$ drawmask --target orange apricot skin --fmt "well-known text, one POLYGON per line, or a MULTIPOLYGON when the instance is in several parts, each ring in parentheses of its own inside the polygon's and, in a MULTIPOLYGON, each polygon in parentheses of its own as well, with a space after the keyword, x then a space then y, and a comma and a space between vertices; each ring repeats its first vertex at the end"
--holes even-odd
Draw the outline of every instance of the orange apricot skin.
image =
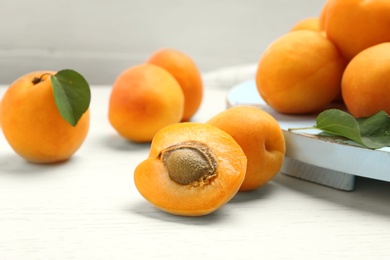
POLYGON ((119 75, 113 85, 109 101, 109 106, 108 117, 111 124, 118 133, 123 137, 129 140, 137 142, 150 142, 157 131, 170 124, 177 123, 181 120, 184 108, 184 96, 178 83, 170 73, 160 67, 150 64, 142 64, 127 69, 119 75))
POLYGON ((321 31, 319 17, 308 17, 306 18, 301 20, 296 23, 290 30, 290 31, 303 30, 321 31))
POLYGON ((183 53, 173 49, 164 48, 157 51, 149 58, 147 62, 161 67, 165 69, 174 76, 179 83, 182 89, 184 95, 185 101, 185 105, 182 120, 180 121, 189 121, 193 115, 197 112, 201 104, 203 97, 203 84, 200 71, 194 61, 187 55, 183 53))
POLYGON ((69 159, 80 147, 87 136, 89 130, 90 114, 89 109, 83 114, 75 127, 72 126, 62 118, 55 104, 51 81, 48 76, 45 76, 45 80, 35 85, 32 82, 33 78, 38 77, 46 73, 55 74, 55 72, 49 71, 38 71, 24 75, 11 84, 4 94, 1 104, 0 114, 2 130, 6 139, 15 152, 28 161, 35 163, 53 163, 63 161, 69 159))
POLYGON ((231 200, 238 191, 244 179, 245 175, 247 159, 241 148, 231 136, 216 127, 207 124, 188 122, 184 122, 168 126, 159 131, 153 139, 148 158, 140 163, 136 168, 134 174, 134 181, 137 189, 144 198, 159 209, 172 214, 186 216, 201 216, 209 214, 215 211, 231 200), (164 165, 158 157, 161 152, 169 146, 191 140, 207 144, 217 159, 218 164, 215 178, 211 179, 209 183, 196 186, 190 185, 181 185, 175 182, 170 178, 164 165))
POLYGON ((330 41, 320 32, 308 30, 296 30, 288 33, 280 37, 270 44, 259 60, 255 78, 258 91, 261 96, 267 104, 280 113, 291 114, 305 114, 318 112, 335 99, 339 94, 341 90, 341 79, 346 63, 338 51, 335 45, 330 41))
POLYGON ((359 0, 328 0, 323 7, 321 27, 325 30, 327 37, 338 47, 345 58, 349 61, 360 52, 367 48, 377 44, 390 41, 390 1, 386 0, 373 0, 369 1, 359 0))
POLYGON ((355 56, 349 63, 344 73, 342 83, 342 94, 344 102, 349 112, 356 118, 364 117, 368 117, 382 110, 389 114, 390 114, 390 42, 376 45, 366 49, 355 56))
POLYGON ((242 148, 247 158, 247 168, 245 178, 240 188, 240 191, 247 191, 254 190, 265 185, 280 171, 284 160, 285 152, 285 142, 283 133, 277 121, 268 113, 258 108, 249 106, 236 106, 221 112, 207 121, 207 123, 217 127, 231 135, 242 148))

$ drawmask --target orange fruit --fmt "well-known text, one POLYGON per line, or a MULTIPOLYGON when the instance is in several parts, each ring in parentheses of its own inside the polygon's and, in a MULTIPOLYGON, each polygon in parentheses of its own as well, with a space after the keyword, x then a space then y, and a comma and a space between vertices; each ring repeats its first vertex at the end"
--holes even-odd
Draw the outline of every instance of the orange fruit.
POLYGON ((86 137, 89 129, 90 115, 89 108, 82 116, 75 127, 71 126, 60 114, 55 103, 52 85, 49 74, 54 76, 55 72, 49 71, 37 71, 22 76, 11 84, 5 93, 2 99, 0 111, 0 117, 2 130, 6 139, 15 152, 30 162, 39 163, 53 163, 69 159, 79 148, 82 144, 86 137), (40 82, 34 84, 34 78, 43 78, 40 82))
POLYGON ((319 18, 317 17, 307 17, 297 22, 290 30, 290 31, 301 30, 306 30, 321 31, 320 26, 319 18))
POLYGON ((345 62, 339 53, 335 45, 319 32, 308 30, 296 30, 288 33, 280 37, 270 44, 261 57, 259 61, 256 73, 256 83, 259 93, 266 103, 277 111, 289 114, 302 114, 316 112, 322 109, 337 97, 341 89, 341 79, 345 66, 345 62))
POLYGON ((189 121, 193 115, 197 112, 201 104, 203 97, 203 84, 201 74, 192 58, 186 54, 173 49, 161 49, 151 55, 147 62, 161 67, 163 68, 173 75, 175 79, 179 82, 183 92, 185 100, 182 121, 189 121))
POLYGON ((349 61, 360 52, 369 47, 377 44, 390 41, 390 1, 386 0, 372 0, 368 1, 360 0, 328 0, 325 5, 322 14, 322 26, 330 40, 335 43, 340 50, 343 56, 349 61))
POLYGON ((236 106, 219 113, 206 122, 217 127, 231 135, 234 139, 242 148, 247 158, 247 166, 245 178, 240 188, 241 191, 254 190, 268 183, 280 170, 284 161, 285 149, 285 143, 282 131, 276 119, 266 112, 258 108, 249 106, 236 106))
POLYGON ((180 86, 173 76, 166 70, 152 64, 141 64, 127 69, 118 76, 114 83, 110 94, 108 115, 110 123, 117 132, 123 137, 129 140, 137 142, 150 142, 159 130, 167 125, 180 122, 184 109, 184 96, 180 86))
POLYGON ((349 63, 345 70, 342 81, 342 96, 345 104, 350 113, 356 117, 368 117, 382 110, 390 114, 390 42, 379 44, 366 49, 355 56, 349 63))

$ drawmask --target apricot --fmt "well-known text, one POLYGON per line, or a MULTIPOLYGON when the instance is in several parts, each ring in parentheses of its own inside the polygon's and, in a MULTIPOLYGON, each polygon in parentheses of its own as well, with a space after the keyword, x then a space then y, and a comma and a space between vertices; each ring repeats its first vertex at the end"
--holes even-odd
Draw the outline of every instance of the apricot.
POLYGON ((283 133, 276 119, 266 112, 258 108, 250 106, 236 106, 219 113, 207 121, 207 123, 217 127, 231 135, 242 148, 247 158, 247 166, 245 178, 240 188, 241 191, 253 190, 263 186, 271 180, 280 170, 284 161, 285 149, 285 142, 283 133))
POLYGON ((230 200, 238 191, 245 177, 247 159, 242 149, 230 135, 214 126, 207 124, 191 122, 184 122, 170 125, 160 130, 155 136, 152 142, 148 158, 140 163, 136 168, 134 174, 134 179, 136 187, 142 196, 156 207, 171 214, 187 216, 199 216, 209 214, 217 210, 230 200))
POLYGON ((137 142, 150 142, 155 134, 162 128, 168 125, 180 122, 184 109, 184 96, 179 84, 170 73, 160 67, 150 64, 141 64, 129 68, 120 74, 114 83, 110 94, 108 115, 110 123, 121 136, 129 140, 137 142))
POLYGON ((69 125, 61 115, 55 103, 50 75, 54 75, 56 72, 48 71, 37 71, 22 76, 11 84, 4 94, 1 104, 0 114, 2 130, 6 139, 15 152, 26 160, 36 163, 53 163, 63 161, 68 159, 79 149, 86 137, 89 130, 90 115, 89 108, 81 117, 76 126, 69 125))
POLYGON ((288 33, 280 37, 270 44, 261 57, 258 63, 258 67, 255 75, 258 92, 267 104, 278 112, 289 114, 306 114, 316 112, 322 109, 337 97, 341 89, 341 79, 346 63, 339 53, 335 45, 321 33, 309 30, 296 30, 288 33))
POLYGON ((344 57, 349 61, 360 52, 369 47, 377 44, 390 41, 390 1, 386 0, 372 0, 368 1, 362 0, 328 0, 323 8, 325 9, 322 13, 322 27, 326 32, 327 36, 339 49, 344 57))
POLYGON ((307 17, 297 22, 290 30, 291 31, 302 30, 306 30, 321 31, 319 17, 307 17))
POLYGON ((200 72, 192 58, 186 54, 173 49, 164 48, 157 51, 151 55, 147 62, 161 67, 165 69, 174 76, 174 77, 179 83, 182 89, 185 98, 183 116, 181 121, 189 121, 193 115, 197 112, 201 104, 203 97, 203 84, 200 72))
POLYGON ((325 30, 326 14, 328 11, 328 6, 330 1, 328 0, 326 0, 321 10, 319 17, 319 28, 320 30, 325 32, 326 34, 325 30))
POLYGON ((345 70, 342 81, 342 96, 345 104, 349 112, 355 117, 368 117, 382 110, 383 110, 390 115, 390 43, 383 43, 368 48, 356 55, 349 63, 345 70))

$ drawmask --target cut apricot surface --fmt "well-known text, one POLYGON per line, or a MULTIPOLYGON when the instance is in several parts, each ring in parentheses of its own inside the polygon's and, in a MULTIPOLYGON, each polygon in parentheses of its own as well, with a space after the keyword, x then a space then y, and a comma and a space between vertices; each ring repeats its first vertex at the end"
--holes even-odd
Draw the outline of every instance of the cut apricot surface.
POLYGON ((138 190, 144 198, 161 210, 177 215, 194 216, 206 215, 218 209, 230 200, 238 191, 245 177, 247 159, 242 149, 230 135, 214 126, 200 123, 187 122, 170 125, 159 131, 155 136, 152 142, 148 158, 139 164, 135 170, 134 177, 135 184, 138 190))

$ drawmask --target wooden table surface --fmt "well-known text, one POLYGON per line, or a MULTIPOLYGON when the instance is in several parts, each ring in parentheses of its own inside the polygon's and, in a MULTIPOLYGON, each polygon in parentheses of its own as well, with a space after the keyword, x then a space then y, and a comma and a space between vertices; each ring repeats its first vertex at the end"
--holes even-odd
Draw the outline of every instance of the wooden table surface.
MULTIPOLYGON (((346 192, 304 181, 280 173, 267 185, 255 191, 238 193, 229 203, 213 214, 202 217, 180 217, 161 212, 143 199, 134 186, 133 177, 134 168, 148 155, 149 144, 134 144, 119 137, 110 125, 107 118, 108 99, 110 92, 110 86, 92 86, 91 123, 89 135, 81 148, 71 160, 57 165, 37 165, 26 162, 15 154, 0 134, 0 259, 204 259, 389 259, 390 251, 388 244, 390 240, 390 183, 361 178, 357 178, 354 192, 346 192)), ((201 109, 192 120, 203 122, 226 107, 225 98, 228 89, 216 83, 224 78, 205 75, 205 96, 201 109)), ((0 87, 0 96, 4 93, 6 86, 0 87)))

